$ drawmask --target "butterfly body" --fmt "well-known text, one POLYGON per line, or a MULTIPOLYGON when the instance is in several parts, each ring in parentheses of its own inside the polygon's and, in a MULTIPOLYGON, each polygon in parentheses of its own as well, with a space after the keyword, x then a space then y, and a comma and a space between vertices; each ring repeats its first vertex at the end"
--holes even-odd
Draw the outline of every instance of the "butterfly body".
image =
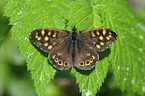
POLYGON ((99 60, 99 53, 98 55, 97 51, 103 51, 107 48, 115 41, 117 37, 116 33, 106 28, 98 28, 80 31, 81 32, 77 32, 77 29, 74 27, 72 30, 72 32, 69 32, 64 30, 49 28, 40 28, 35 30, 30 33, 30 38, 31 42, 35 44, 37 46, 42 50, 49 53, 48 57, 50 62, 51 62, 54 67, 60 70, 66 70, 70 69, 73 65, 78 68, 82 70, 91 70, 99 60))

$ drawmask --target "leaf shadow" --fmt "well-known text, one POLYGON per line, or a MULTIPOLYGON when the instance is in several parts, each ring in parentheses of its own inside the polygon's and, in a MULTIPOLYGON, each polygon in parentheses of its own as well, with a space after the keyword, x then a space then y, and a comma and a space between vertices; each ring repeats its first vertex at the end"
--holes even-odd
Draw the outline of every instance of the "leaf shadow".
POLYGON ((110 48, 107 49, 101 52, 98 52, 99 56, 99 60, 103 60, 105 57, 109 56, 110 52, 111 52, 110 48))
POLYGON ((87 75, 88 77, 91 72, 92 74, 92 71, 96 68, 94 67, 90 70, 81 70, 75 67, 74 67, 76 71, 82 74, 83 75, 87 75))
POLYGON ((30 41, 31 44, 41 53, 44 57, 48 57, 48 53, 43 51, 44 50, 42 50, 37 46, 30 41))
MULTIPOLYGON (((99 53, 99 60, 102 60, 110 54, 111 50, 109 48, 101 52, 97 52, 99 53)), ((90 73, 96 68, 94 67, 90 70, 86 70, 86 71, 78 69, 79 68, 74 67, 76 71, 84 75, 88 75, 86 76, 90 75, 90 73)))

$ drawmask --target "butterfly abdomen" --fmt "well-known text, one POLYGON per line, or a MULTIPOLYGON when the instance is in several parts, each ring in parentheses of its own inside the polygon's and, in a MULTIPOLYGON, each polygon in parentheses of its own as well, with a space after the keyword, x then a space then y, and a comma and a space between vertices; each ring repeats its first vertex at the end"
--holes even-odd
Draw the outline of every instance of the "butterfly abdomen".
POLYGON ((75 57, 76 51, 75 53, 76 49, 76 41, 73 41, 72 44, 72 58, 74 61, 75 57))

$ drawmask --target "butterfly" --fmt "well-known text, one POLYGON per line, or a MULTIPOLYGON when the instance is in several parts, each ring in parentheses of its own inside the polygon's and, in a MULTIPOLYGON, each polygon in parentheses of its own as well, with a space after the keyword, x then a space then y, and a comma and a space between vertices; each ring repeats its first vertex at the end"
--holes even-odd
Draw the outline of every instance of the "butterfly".
POLYGON ((117 37, 116 33, 111 30, 107 28, 97 28, 85 30, 77 32, 77 29, 74 27, 71 32, 64 30, 49 28, 40 28, 35 30, 30 33, 30 41, 37 46, 42 50, 48 53, 48 58, 52 65, 59 70, 67 70, 71 68, 73 66, 77 67, 78 69, 85 70, 91 70, 99 60, 99 53, 98 55, 97 51, 99 52, 103 51, 109 47, 117 38, 117 37))

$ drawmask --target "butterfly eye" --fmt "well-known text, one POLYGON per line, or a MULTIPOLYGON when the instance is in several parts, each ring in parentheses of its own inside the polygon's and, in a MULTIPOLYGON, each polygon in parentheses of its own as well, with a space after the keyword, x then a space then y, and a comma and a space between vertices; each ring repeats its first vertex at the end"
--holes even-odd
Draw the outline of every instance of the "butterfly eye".
POLYGON ((85 63, 85 65, 90 65, 90 61, 88 60, 86 60, 85 63))
POLYGON ((79 66, 84 66, 84 62, 82 60, 79 64, 79 66))

